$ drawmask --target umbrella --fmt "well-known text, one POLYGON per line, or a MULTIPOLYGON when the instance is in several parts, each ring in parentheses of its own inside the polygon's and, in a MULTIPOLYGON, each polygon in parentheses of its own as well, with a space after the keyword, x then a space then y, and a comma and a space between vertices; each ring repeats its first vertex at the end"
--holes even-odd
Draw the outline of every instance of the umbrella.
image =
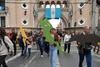
POLYGON ((73 36, 72 36, 69 41, 72 42, 70 41, 75 41, 79 42, 84 45, 86 43, 92 43, 90 44, 94 45, 98 42, 100 42, 100 37, 94 34, 85 34, 87 35, 82 34, 78 34, 73 36))
POLYGON ((69 41, 69 42, 74 41, 78 41, 79 42, 83 41, 83 35, 81 34, 76 34, 78 35, 71 36, 71 37, 69 41))

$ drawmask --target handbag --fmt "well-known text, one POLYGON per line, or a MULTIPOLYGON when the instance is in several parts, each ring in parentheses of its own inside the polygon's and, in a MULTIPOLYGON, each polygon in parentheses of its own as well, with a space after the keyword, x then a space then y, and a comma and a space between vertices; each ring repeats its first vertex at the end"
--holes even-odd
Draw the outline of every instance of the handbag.
POLYGON ((28 48, 32 48, 32 45, 28 45, 28 48))

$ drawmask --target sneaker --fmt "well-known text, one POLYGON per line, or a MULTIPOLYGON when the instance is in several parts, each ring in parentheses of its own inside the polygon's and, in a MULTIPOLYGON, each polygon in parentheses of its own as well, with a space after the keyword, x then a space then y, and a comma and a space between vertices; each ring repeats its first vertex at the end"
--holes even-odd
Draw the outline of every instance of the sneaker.
POLYGON ((40 56, 43 57, 43 55, 40 56))

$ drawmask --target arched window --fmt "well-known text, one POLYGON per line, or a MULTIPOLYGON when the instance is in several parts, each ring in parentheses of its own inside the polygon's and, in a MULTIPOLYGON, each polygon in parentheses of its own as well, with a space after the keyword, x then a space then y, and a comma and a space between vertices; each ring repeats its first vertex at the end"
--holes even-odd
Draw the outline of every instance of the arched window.
POLYGON ((61 5, 61 1, 57 1, 57 4, 61 5))
POLYGON ((5 10, 5 0, 0 0, 0 11, 5 10))
POLYGON ((55 4, 55 1, 51 1, 51 4, 55 4))
POLYGON ((50 2, 48 1, 46 1, 45 4, 46 5, 50 4, 50 2))
POLYGON ((63 9, 65 7, 67 7, 68 3, 67 5, 67 1, 63 1, 62 5, 63 9))
POLYGON ((0 18, 0 27, 5 27, 6 26, 5 23, 5 18, 6 17, 2 16, 0 18))
POLYGON ((44 4, 43 1, 40 1, 39 3, 39 7, 44 7, 43 4, 44 4))
POLYGON ((50 19, 51 19, 51 7, 49 1, 46 1, 45 4, 45 15, 44 13, 45 18, 50 19))
POLYGON ((55 4, 52 4, 51 7, 51 18, 54 19, 55 17, 55 10, 56 12, 55 7, 56 7, 55 4))

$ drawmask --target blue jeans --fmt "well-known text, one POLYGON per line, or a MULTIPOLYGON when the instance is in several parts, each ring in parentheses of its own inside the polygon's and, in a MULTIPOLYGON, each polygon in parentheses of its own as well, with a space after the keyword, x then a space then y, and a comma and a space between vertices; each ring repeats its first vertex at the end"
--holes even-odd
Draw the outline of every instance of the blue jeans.
POLYGON ((28 57, 30 57, 31 53, 31 48, 28 48, 28 57))
POLYGON ((57 48, 50 46, 50 61, 51 67, 57 67, 56 63, 57 61, 57 48))
POLYGON ((79 67, 82 67, 82 64, 83 62, 85 56, 86 58, 87 67, 91 67, 92 63, 92 60, 91 51, 90 51, 86 53, 79 53, 79 67))

